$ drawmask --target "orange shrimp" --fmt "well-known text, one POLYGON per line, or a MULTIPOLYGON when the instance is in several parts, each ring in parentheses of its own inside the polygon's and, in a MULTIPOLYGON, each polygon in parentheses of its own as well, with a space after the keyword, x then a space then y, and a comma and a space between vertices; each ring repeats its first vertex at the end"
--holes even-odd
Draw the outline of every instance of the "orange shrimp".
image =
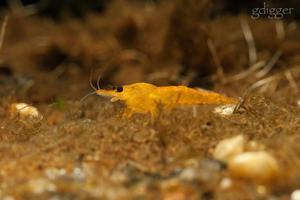
POLYGON ((95 91, 98 95, 107 97, 111 97, 111 102, 119 101, 124 101, 126 107, 123 114, 124 117, 129 117, 135 113, 144 113, 142 114, 150 113, 153 119, 157 116, 158 108, 158 104, 162 105, 165 108, 170 109, 176 106, 185 105, 215 104, 217 105, 222 104, 236 104, 238 101, 238 99, 229 97, 213 92, 203 90, 199 90, 191 88, 184 86, 170 86, 158 87, 154 85, 147 83, 136 83, 128 85, 115 87, 111 90, 99 89, 95 91))

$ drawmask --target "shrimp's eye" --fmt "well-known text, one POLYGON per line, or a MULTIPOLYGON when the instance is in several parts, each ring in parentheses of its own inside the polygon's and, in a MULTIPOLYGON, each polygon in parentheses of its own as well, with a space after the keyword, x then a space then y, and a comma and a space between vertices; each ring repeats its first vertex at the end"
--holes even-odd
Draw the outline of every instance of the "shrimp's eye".
POLYGON ((123 91, 123 87, 121 86, 117 86, 116 89, 117 92, 122 92, 123 91))

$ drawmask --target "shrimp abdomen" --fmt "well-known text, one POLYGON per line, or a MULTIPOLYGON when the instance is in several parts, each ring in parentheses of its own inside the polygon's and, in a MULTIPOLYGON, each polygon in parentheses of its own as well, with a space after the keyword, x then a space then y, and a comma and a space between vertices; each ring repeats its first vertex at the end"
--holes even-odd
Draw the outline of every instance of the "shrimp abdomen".
POLYGON ((166 87, 161 87, 157 88, 157 92, 161 102, 166 105, 188 105, 209 104, 235 104, 239 101, 238 100, 234 98, 228 97, 224 95, 213 92, 203 90, 199 90, 182 86, 168 86, 166 87))

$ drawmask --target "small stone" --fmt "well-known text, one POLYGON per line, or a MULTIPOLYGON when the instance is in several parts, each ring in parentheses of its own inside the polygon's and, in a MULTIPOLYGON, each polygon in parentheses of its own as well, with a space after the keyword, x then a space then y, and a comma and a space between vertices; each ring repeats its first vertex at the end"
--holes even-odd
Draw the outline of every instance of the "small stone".
POLYGON ((244 139, 243 135, 239 135, 232 138, 226 139, 225 139, 219 142, 215 149, 213 153, 213 157, 218 160, 224 161, 226 162, 232 157, 243 152, 244 150, 244 139))
POLYGON ((249 179, 258 183, 267 183, 277 178, 279 174, 279 168, 278 164, 276 160, 272 155, 267 152, 263 151, 260 151, 256 152, 248 152, 242 153, 233 157, 229 160, 228 165, 229 171, 233 176, 242 178, 249 179))
POLYGON ((231 187, 232 185, 232 180, 230 178, 226 177, 224 178, 220 181, 220 188, 223 189, 227 189, 231 187))
POLYGON ((75 167, 73 170, 73 171, 72 175, 74 179, 80 180, 84 180, 85 176, 85 174, 83 170, 81 169, 83 168, 75 167))
POLYGON ((10 111, 12 116, 18 116, 22 119, 41 119, 43 118, 39 111, 34 107, 28 104, 24 103, 12 103, 10 107, 10 111))
POLYGON ((299 190, 294 190, 291 194, 291 200, 300 200, 300 190, 298 189, 299 190))
POLYGON ((265 146, 262 144, 255 141, 251 141, 247 144, 246 151, 261 151, 265 149, 265 146))
POLYGON ((186 168, 181 172, 180 177, 183 180, 188 181, 192 181, 196 179, 197 177, 197 172, 195 168, 193 167, 190 167, 186 168))
POLYGON ((47 168, 45 171, 45 175, 46 175, 48 179, 53 180, 54 180, 65 175, 66 175, 66 170, 62 168, 58 169, 60 168, 47 168))
POLYGON ((261 185, 257 186, 257 190, 256 188, 258 194, 262 195, 260 196, 265 196, 267 192, 267 188, 265 186, 261 185))
POLYGON ((16 199, 12 196, 5 196, 1 199, 4 200, 14 200, 16 199))
POLYGON ((56 187, 55 184, 48 180, 44 179, 40 178, 42 179, 36 179, 29 182, 28 185, 30 191, 36 194, 40 194, 44 192, 54 192, 56 191, 56 187))

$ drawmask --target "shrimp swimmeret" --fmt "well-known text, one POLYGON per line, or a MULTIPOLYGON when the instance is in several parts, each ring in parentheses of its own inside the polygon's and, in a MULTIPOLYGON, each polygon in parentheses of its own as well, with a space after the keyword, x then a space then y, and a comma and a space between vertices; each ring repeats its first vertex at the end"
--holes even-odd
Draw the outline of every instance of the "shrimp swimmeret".
POLYGON ((238 104, 238 99, 225 96, 218 93, 202 90, 195 89, 184 86, 166 86, 160 87, 147 83, 135 83, 128 85, 114 87, 110 90, 104 89, 99 89, 95 91, 98 95, 112 98, 111 99, 111 102, 119 101, 124 101, 126 107, 124 111, 123 116, 128 117, 135 113, 144 113, 142 114, 150 113, 153 119, 157 115, 158 109, 159 104, 166 108, 170 109, 176 106, 185 105, 191 105, 212 104, 216 105, 233 104, 238 104))

